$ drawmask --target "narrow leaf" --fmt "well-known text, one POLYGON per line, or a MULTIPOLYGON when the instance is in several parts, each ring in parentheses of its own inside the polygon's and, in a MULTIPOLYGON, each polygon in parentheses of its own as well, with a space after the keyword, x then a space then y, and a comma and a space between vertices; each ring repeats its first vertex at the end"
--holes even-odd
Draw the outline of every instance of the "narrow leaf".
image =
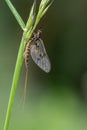
POLYGON ((9 0, 5 0, 11 11, 19 24, 23 31, 25 28, 25 24, 21 17, 15 8, 9 0))
POLYGON ((43 17, 46 13, 50 6, 52 5, 53 1, 54 0, 52 0, 50 4, 43 10, 41 17, 43 17))
POLYGON ((35 0, 31 9, 28 20, 26 26, 27 31, 26 29, 27 32, 29 30, 32 25, 33 27, 33 25, 35 21, 36 9, 36 0, 35 0))

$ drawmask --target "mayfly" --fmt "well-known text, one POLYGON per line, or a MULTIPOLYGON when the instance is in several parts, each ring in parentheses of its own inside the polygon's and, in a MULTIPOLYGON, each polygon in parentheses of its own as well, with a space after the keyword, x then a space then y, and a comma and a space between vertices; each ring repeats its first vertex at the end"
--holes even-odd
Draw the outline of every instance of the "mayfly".
POLYGON ((25 48, 25 54, 24 52, 25 56, 24 54, 25 58, 24 56, 25 60, 26 72, 26 78, 25 82, 24 95, 26 95, 26 88, 28 75, 28 71, 29 57, 29 52, 33 60, 38 66, 39 67, 44 71, 47 73, 50 72, 51 68, 50 60, 49 59, 46 51, 45 48, 44 44, 41 38, 40 37, 41 31, 39 30, 38 29, 37 33, 34 33, 32 38, 30 39, 25 48))

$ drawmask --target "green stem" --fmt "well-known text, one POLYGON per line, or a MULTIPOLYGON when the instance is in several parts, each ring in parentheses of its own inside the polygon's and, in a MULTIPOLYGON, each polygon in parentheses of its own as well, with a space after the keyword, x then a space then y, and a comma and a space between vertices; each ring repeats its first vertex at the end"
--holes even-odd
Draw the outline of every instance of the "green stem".
POLYGON ((12 108, 14 101, 14 99, 16 91, 18 81, 20 73, 21 67, 23 62, 23 58, 24 46, 23 46, 26 41, 26 39, 25 41, 23 36, 20 46, 17 60, 14 74, 13 79, 11 90, 10 97, 9 99, 7 112, 4 126, 4 130, 8 130, 8 127, 10 119, 12 108))
POLYGON ((18 13, 14 6, 13 5, 9 0, 5 0, 11 11, 19 24, 23 31, 25 28, 25 24, 21 17, 18 13))
MULTIPOLYGON (((13 80, 11 88, 10 97, 9 98, 8 107, 5 120, 4 129, 4 130, 8 130, 9 123, 11 115, 13 105, 15 97, 16 90, 17 86, 20 73, 20 72, 24 58, 23 56, 25 47, 27 40, 26 38, 25 40, 25 36, 23 32, 23 35, 20 46, 17 59, 14 73, 13 80)), ((30 38, 33 32, 30 32, 29 38, 30 38)))

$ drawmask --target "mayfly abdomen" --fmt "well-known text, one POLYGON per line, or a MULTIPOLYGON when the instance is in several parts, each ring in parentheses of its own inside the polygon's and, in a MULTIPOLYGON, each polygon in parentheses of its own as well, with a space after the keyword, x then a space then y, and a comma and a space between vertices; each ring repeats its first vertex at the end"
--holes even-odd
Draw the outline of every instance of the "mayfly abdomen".
POLYGON ((30 42, 28 42, 26 46, 24 55, 25 61, 25 65, 27 69, 28 67, 29 62, 29 58, 30 46, 30 42))

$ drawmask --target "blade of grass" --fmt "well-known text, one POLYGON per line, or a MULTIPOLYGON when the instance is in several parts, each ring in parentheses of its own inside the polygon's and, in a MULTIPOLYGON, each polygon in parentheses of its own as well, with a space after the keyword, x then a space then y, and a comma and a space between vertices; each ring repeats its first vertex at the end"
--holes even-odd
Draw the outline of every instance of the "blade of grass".
POLYGON ((44 16, 49 8, 53 2, 55 0, 42 0, 39 6, 38 13, 36 17, 35 23, 32 30, 34 30, 43 16, 44 16))
POLYGON ((31 27, 33 27, 35 21, 36 9, 36 0, 34 0, 34 2, 31 9, 29 16, 29 18, 26 24, 26 30, 27 28, 26 33, 29 29, 30 30, 31 27))
MULTIPOLYGON (((24 32, 22 38, 20 45, 19 52, 18 50, 18 55, 15 68, 13 79, 11 89, 9 100, 8 105, 6 116, 5 120, 4 129, 4 130, 8 130, 8 128, 11 116, 12 109, 15 97, 16 90, 18 82, 19 76, 20 76, 20 72, 24 59, 23 55, 24 53, 25 46, 27 41, 27 39, 25 39, 24 35, 25 37, 24 32)), ((29 38, 30 40, 30 36, 31 37, 33 32, 30 32, 29 38)))
POLYGON ((25 41, 23 37, 21 42, 19 51, 17 60, 15 69, 13 79, 11 90, 9 99, 7 112, 4 126, 4 130, 8 130, 9 123, 11 114, 12 108, 14 101, 14 99, 16 91, 18 81, 21 68, 23 61, 23 54, 22 56, 24 49, 23 45, 25 41))
POLYGON ((54 0, 52 0, 50 4, 46 7, 42 13, 41 17, 43 17, 46 13, 49 8, 52 4, 54 0))
POLYGON ((10 1, 11 0, 5 0, 8 6, 16 19, 23 31, 25 28, 25 24, 21 17, 13 5, 10 1))

